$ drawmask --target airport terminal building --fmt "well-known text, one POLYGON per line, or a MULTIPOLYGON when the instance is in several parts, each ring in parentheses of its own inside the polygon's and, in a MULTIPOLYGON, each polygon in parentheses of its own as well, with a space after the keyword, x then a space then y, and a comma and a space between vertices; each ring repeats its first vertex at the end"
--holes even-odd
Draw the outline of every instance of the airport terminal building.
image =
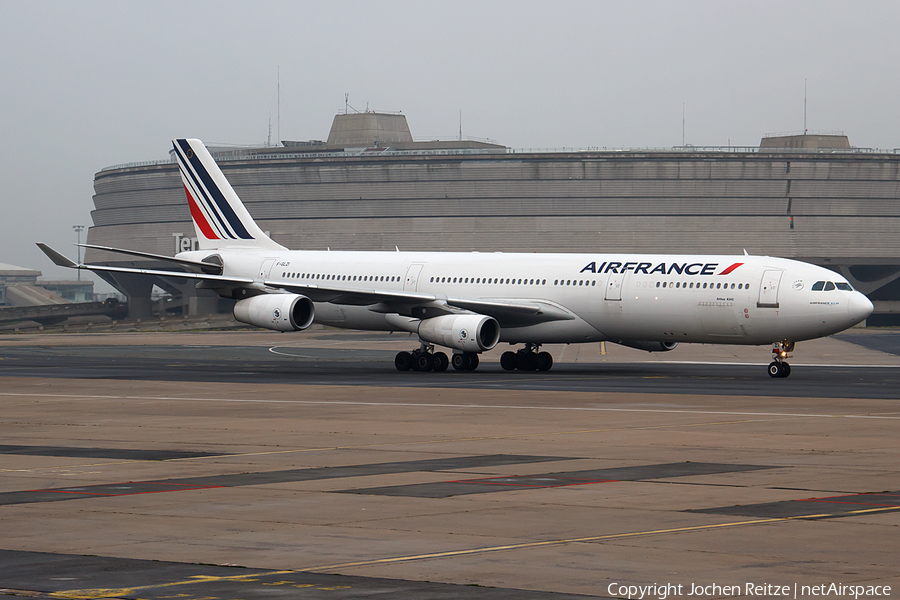
MULTIPOLYGON (((853 148, 845 135, 806 135, 766 137, 758 147, 645 149, 636 150, 588 149, 522 150, 477 140, 413 141, 404 115, 379 113, 337 114, 327 141, 286 142, 280 147, 209 148, 254 218, 276 241, 290 249, 561 252, 748 253, 798 259, 837 270, 876 303, 870 325, 900 322, 900 152, 853 148)), ((93 223, 87 243, 169 255, 192 248, 194 232, 177 165, 171 160, 107 167, 95 175, 93 223)), ((196 314, 226 308, 228 303, 179 281, 115 275, 109 281, 129 297, 131 317, 148 317, 153 307, 149 298, 154 284, 173 295, 169 307, 196 314)), ((85 262, 156 268, 165 265, 89 249, 85 262)))

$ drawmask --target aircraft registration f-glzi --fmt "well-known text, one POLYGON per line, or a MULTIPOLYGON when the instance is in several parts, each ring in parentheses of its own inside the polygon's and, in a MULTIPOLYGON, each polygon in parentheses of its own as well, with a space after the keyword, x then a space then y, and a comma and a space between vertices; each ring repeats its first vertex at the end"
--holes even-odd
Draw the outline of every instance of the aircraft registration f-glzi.
POLYGON ((315 322, 342 328, 417 333, 420 347, 396 354, 395 367, 402 371, 445 371, 451 363, 456 370, 475 370, 481 354, 502 342, 525 345, 516 352, 503 352, 499 363, 505 370, 550 370, 554 359, 539 346, 551 343, 611 342, 648 351, 670 351, 679 343, 774 345, 774 359, 767 368, 771 377, 787 377, 792 369, 786 361, 796 342, 831 335, 865 320, 874 305, 835 271, 793 260, 751 255, 690 255, 325 251, 291 251, 269 238, 256 224, 202 142, 195 139, 177 139, 174 146, 200 248, 172 257, 84 244, 88 247, 170 262, 183 271, 153 270, 77 264, 43 244, 37 244, 58 265, 74 268, 197 280, 197 288, 212 289, 222 297, 235 299, 234 316, 240 322, 281 332, 304 330, 315 322), (450 358, 435 346, 452 349, 450 358))

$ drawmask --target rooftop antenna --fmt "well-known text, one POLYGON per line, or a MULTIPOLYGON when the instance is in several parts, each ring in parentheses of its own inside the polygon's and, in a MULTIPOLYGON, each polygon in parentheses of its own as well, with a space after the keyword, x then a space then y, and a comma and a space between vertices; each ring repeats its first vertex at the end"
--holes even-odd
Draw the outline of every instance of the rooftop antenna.
POLYGON ((808 134, 807 123, 807 80, 805 77, 804 82, 804 135, 808 134))
POLYGON ((280 146, 281 144, 280 127, 280 65, 277 68, 277 145, 280 146))
POLYGON ((345 113, 343 114, 347 115, 348 114, 349 100, 349 93, 345 93, 345 113))
POLYGON ((682 131, 682 147, 686 146, 685 145, 685 105, 683 102, 683 117, 682 122, 683 120, 682 126, 683 124, 682 131))
POLYGON ((462 122, 461 109, 459 112, 459 141, 462 141, 463 137, 462 128, 462 122))

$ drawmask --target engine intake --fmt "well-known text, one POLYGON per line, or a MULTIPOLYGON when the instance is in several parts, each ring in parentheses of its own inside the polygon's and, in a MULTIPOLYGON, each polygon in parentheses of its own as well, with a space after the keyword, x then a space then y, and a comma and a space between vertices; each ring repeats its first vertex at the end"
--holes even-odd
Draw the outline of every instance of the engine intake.
POLYGON ((305 296, 293 294, 266 294, 240 300, 235 304, 233 312, 234 318, 240 322, 277 331, 297 331, 306 329, 313 323, 315 311, 313 302, 305 296))
POLYGON ((665 352, 673 350, 679 344, 676 342, 659 342, 639 341, 622 340, 618 341, 615 341, 616 344, 649 352, 665 352))
POLYGON ((498 322, 492 317, 474 314, 464 315, 445 315, 422 320, 418 326, 417 332, 420 338, 428 342, 452 348, 466 352, 480 352, 490 350, 498 343, 500 335, 500 328, 498 322))

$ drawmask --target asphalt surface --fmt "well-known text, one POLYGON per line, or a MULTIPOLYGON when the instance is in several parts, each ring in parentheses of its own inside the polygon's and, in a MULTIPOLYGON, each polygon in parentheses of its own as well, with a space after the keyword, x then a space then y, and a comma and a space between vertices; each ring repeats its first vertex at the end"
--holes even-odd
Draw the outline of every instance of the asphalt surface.
MULTIPOLYGON (((712 362, 716 349, 638 360, 559 361, 549 373, 505 372, 493 356, 472 373, 399 373, 392 367, 396 347, 385 347, 383 335, 324 335, 301 346, 284 346, 276 336, 249 343, 197 343, 204 336, 117 338, 0 338, 0 593, 23 597, 236 600, 279 598, 515 599, 617 597, 610 585, 834 582, 900 586, 895 557, 900 496, 895 476, 900 387, 900 333, 849 332, 794 360, 790 379, 770 379, 762 362, 712 362)), ((765 348, 742 356, 766 357, 765 348)))
POLYGON ((288 570, 267 570, 236 567, 49 553, 0 550, 0 594, 44 598, 76 598, 79 591, 87 598, 137 598, 151 600, 214 600, 234 598, 337 600, 368 598, 403 598, 429 600, 451 600, 461 598, 476 600, 572 600, 591 597, 583 595, 459 585, 380 578, 322 574, 288 570))
MULTIPOLYGON (((900 368, 853 365, 817 365, 794 362, 791 377, 776 380, 767 376, 765 364, 698 363, 688 360, 659 362, 556 364, 550 372, 503 371, 498 364, 484 360, 476 372, 456 372, 452 368, 443 373, 397 372, 393 366, 394 351, 359 349, 172 345, 113 346, 0 346, 0 376, 87 379, 252 383, 307 385, 348 385, 390 387, 544 390, 589 391, 730 395, 900 399, 900 368)), ((876 349, 900 354, 900 335, 875 339, 876 349)), ((871 344, 872 336, 859 336, 862 342, 871 344)), ((851 336, 848 341, 859 343, 851 336)))

